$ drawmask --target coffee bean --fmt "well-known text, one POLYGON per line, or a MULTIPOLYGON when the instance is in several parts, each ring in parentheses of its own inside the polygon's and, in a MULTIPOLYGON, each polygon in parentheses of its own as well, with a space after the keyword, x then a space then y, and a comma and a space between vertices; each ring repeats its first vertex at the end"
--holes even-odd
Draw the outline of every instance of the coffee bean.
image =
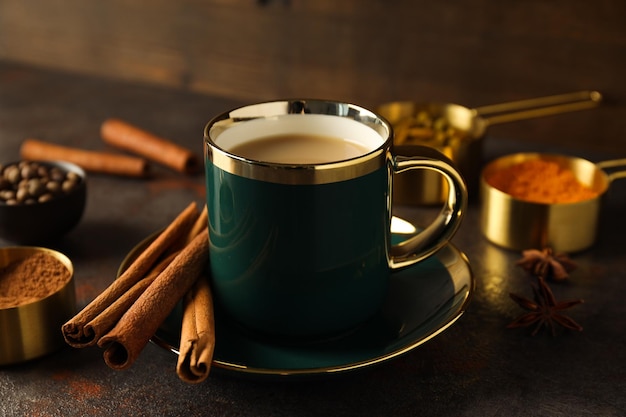
POLYGON ((9 165, 11 166, 6 167, 4 171, 4 178, 5 178, 12 184, 17 184, 21 179, 20 169, 19 167, 14 165, 9 165))
POLYGON ((0 191, 0 199, 7 201, 10 200, 15 199, 16 193, 16 192, 10 189, 6 190, 4 190, 0 191))
POLYGON ((65 180, 62 184, 61 188, 66 194, 72 191, 76 186, 76 182, 71 180, 65 180))
POLYGON ((19 187, 15 195, 15 197, 18 202, 22 202, 26 200, 29 196, 29 192, 27 188, 25 187, 19 187))
MULTIPOLYGON (((49 174, 50 178, 55 181, 60 182, 64 180, 66 176, 64 172, 59 169, 55 167, 51 169, 50 168, 49 174)), ((70 174, 74 174, 73 172, 69 172, 68 175, 70 174)))
POLYGON ((32 167, 27 165, 22 167, 20 171, 21 177, 25 179, 29 179, 33 178, 37 176, 37 172, 35 167, 32 167))
POLYGON ((82 179, 76 172, 66 171, 58 167, 53 167, 40 163, 28 161, 21 161, 17 163, 5 165, 0 164, 0 204, 14 205, 19 204, 31 204, 47 202, 61 195, 69 193, 79 185, 82 179))
POLYGON ((53 194, 56 194, 60 192, 61 190, 61 186, 59 182, 53 180, 49 180, 45 185, 47 190, 53 194))
POLYGON ((38 197, 42 194, 45 189, 45 185, 37 178, 33 178, 29 180, 28 185, 28 190, 29 194, 33 197, 38 197))
POLYGON ((37 201, 40 203, 43 203, 49 201, 55 197, 52 194, 48 193, 47 193, 40 196, 39 197, 37 201))

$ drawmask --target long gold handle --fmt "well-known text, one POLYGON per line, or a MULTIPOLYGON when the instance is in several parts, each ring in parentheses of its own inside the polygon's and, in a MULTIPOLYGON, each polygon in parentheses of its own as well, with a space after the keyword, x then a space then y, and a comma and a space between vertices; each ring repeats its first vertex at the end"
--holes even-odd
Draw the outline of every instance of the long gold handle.
POLYGON ((483 118, 487 125, 490 125, 540 117, 592 108, 598 106, 602 100, 602 96, 600 92, 596 91, 582 91, 578 92, 556 95, 539 98, 522 100, 511 102, 478 107, 473 109, 477 115, 483 118))
MULTIPOLYGON (((610 160, 599 162, 595 165, 599 168, 606 171, 610 168, 617 168, 626 167, 626 158, 621 159, 610 160)), ((618 170, 618 171, 607 173, 610 181, 626 178, 626 170, 618 170)))

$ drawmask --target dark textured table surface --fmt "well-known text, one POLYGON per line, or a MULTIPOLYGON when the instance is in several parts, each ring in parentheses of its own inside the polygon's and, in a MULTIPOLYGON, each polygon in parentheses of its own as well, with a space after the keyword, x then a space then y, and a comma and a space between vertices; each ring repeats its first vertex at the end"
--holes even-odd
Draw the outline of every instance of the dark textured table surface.
MULTIPOLYGON (((472 202, 462 226, 452 242, 468 255, 476 281, 475 291, 466 312, 454 325, 428 342, 394 360, 364 371, 318 380, 263 381, 215 373, 198 386, 180 382, 175 372, 175 355, 150 343, 129 371, 116 371, 106 367, 99 348, 77 349, 66 347, 48 356, 19 365, 0 367, 0 415, 5 416, 201 416, 390 415, 417 416, 626 416, 626 252, 623 238, 626 234, 626 181, 615 181, 606 197, 596 246, 572 257, 578 265, 567 282, 551 284, 558 300, 583 298, 585 302, 567 313, 585 328, 582 332, 561 331, 554 337, 545 331, 532 338, 527 329, 506 329, 506 325, 522 312, 508 296, 510 291, 531 296, 526 274, 514 264, 521 254, 493 247, 479 234, 477 201, 472 202)), ((201 131, 209 117, 240 103, 168 90, 49 72, 0 62, 0 159, 4 162, 18 159, 20 142, 29 137, 87 149, 106 149, 99 138, 99 126, 104 119, 115 116, 173 139, 201 153, 201 131)), ((154 178, 148 180, 89 175, 87 209, 80 224, 61 240, 50 245, 68 255, 74 263, 78 305, 83 307, 113 280, 120 262, 139 241, 168 222, 191 201, 204 202, 203 176, 186 177, 158 167, 154 178)), ((510 152, 541 150, 502 139, 486 138, 486 159, 510 152)), ((402 206, 397 214, 418 222, 433 211, 402 206)), ((578 155, 596 161, 607 159, 607 155, 578 155)), ((1 327, 0 338, 11 337, 1 327)), ((0 247, 11 244, 0 240, 0 247)))

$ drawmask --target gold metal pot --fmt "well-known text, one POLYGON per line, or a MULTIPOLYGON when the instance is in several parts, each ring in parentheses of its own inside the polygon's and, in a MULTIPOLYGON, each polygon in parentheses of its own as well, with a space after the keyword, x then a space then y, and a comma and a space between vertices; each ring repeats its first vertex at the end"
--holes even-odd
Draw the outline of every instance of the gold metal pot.
POLYGON ((514 250, 551 248, 559 252, 577 252, 591 247, 595 241, 603 197, 613 180, 626 177, 626 170, 609 173, 605 170, 612 168, 626 167, 626 159, 622 159, 593 163, 581 158, 552 154, 528 153, 519 153, 498 158, 487 165, 482 172, 480 179, 480 219, 482 232, 487 239, 498 246, 514 250), (495 172, 509 166, 534 159, 555 162, 561 167, 572 171, 577 180, 597 193, 596 197, 579 202, 546 204, 526 201, 516 198, 490 185, 486 180, 495 172))
MULTIPOLYGON (((418 145, 433 147, 451 159, 465 178, 470 195, 477 193, 480 173, 483 163, 483 141, 487 128, 492 125, 597 107, 603 99, 598 91, 582 91, 572 93, 471 108, 449 103, 417 103, 409 101, 391 102, 378 107, 377 112, 391 123, 394 129, 394 144, 402 147, 405 156, 411 156, 411 146, 418 145)), ((394 181, 394 200, 396 204, 419 205, 429 205, 440 204, 448 193, 442 178, 433 172, 412 171, 399 176, 394 181)))
POLYGON ((60 348, 64 343, 61 331, 61 327, 75 312, 76 305, 73 272, 73 266, 70 260, 60 252, 45 248, 44 247, 6 247, 0 249, 0 269, 16 261, 39 252, 44 252, 60 261, 70 273, 70 278, 60 289, 44 298, 29 303, 7 308, 0 309, 0 366, 27 361, 52 352, 60 348))

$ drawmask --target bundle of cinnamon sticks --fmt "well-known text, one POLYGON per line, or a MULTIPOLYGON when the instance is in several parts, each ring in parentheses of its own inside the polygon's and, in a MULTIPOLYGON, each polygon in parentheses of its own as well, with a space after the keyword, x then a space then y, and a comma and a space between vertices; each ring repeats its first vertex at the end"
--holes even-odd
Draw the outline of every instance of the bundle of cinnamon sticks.
POLYGON ((151 169, 150 161, 155 162, 184 174, 197 174, 200 170, 200 160, 192 151, 170 140, 116 118, 112 118, 104 121, 100 127, 100 135, 103 142, 115 148, 130 152, 132 155, 102 151, 88 150, 65 146, 30 138, 23 141, 20 151, 22 159, 29 160, 61 160, 74 163, 89 172, 135 177, 146 177, 150 175, 151 169))
POLYGON ((104 349, 104 360, 110 368, 122 370, 130 367, 162 323, 182 299, 183 305, 183 321, 179 355, 176 370, 179 377, 185 382, 197 383, 206 379, 209 373, 214 349, 215 339, 212 298, 208 281, 203 273, 208 262, 208 235, 206 206, 199 212, 196 203, 191 203, 147 246, 115 281, 80 312, 61 327, 65 341, 71 346, 79 348, 97 345, 104 349))

